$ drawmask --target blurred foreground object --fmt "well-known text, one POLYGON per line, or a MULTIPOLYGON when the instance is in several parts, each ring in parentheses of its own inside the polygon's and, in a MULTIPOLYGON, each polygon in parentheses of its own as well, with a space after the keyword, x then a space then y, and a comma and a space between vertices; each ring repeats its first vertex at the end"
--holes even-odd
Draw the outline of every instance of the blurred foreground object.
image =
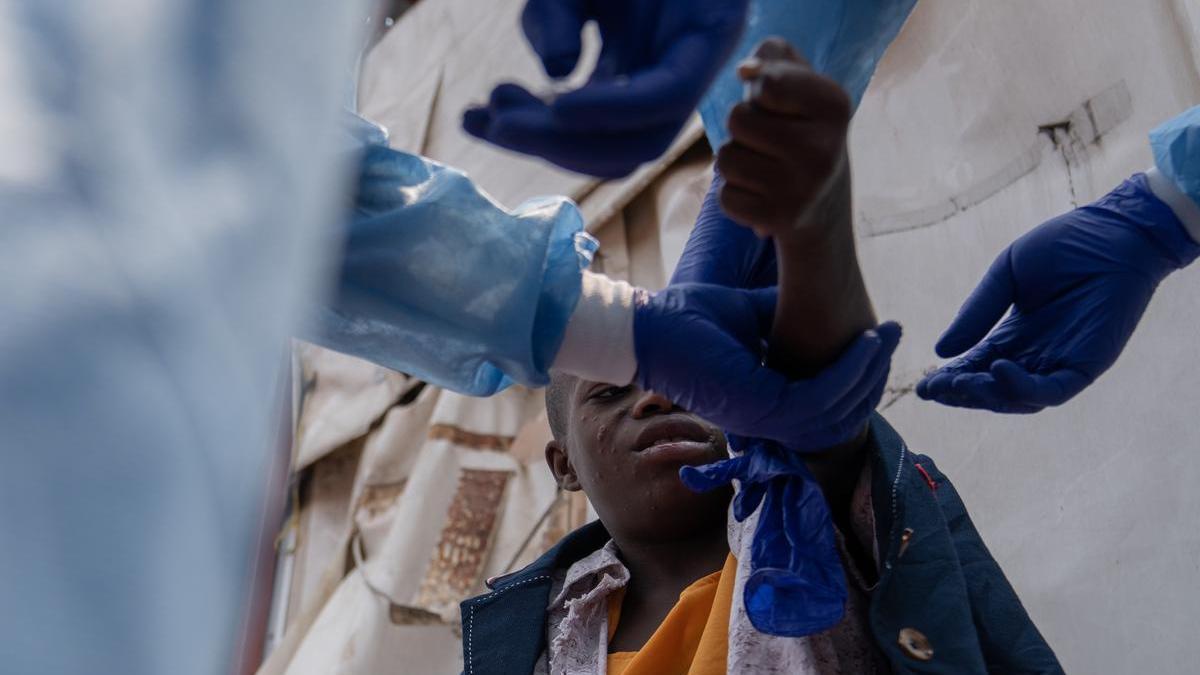
POLYGON ((596 22, 602 42, 598 60, 585 85, 555 95, 539 96, 518 84, 506 83, 494 88, 487 105, 467 109, 462 126, 473 135, 510 150, 537 156, 564 168, 598 177, 621 178, 664 153, 689 119, 707 88, 731 53, 743 28, 748 0, 612 0, 598 3, 579 0, 528 0, 521 19, 525 35, 550 78, 564 78, 578 67, 583 51, 582 33, 586 23, 596 22))
POLYGON ((251 571, 252 546, 263 508, 279 364, 303 300, 313 296, 328 247, 316 235, 335 216, 344 166, 338 162, 336 126, 354 35, 355 4, 303 0, 98 2, 0 2, 0 311, 0 563, 0 662, 8 673, 94 673, 208 675, 229 672, 251 571))

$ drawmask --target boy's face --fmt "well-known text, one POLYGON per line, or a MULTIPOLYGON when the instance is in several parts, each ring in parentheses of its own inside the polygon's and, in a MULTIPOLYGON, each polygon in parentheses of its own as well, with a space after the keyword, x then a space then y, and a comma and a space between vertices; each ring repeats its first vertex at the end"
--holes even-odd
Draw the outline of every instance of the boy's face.
POLYGON ((706 464, 727 458, 726 441, 718 429, 698 417, 673 405, 666 397, 631 386, 620 387, 577 379, 565 392, 565 427, 562 439, 549 442, 546 449, 547 462, 563 490, 584 490, 611 535, 618 537, 678 539, 723 525, 732 491, 723 488, 703 495, 690 491, 677 475, 681 466, 706 464))

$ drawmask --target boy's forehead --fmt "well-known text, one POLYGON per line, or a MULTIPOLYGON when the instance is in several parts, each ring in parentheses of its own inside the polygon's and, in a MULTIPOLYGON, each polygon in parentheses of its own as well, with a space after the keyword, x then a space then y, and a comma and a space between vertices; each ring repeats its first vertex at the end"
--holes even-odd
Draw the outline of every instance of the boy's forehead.
POLYGON ((586 391, 592 386, 596 384, 596 382, 579 378, 573 378, 572 386, 568 390, 569 395, 574 399, 583 396, 586 391))

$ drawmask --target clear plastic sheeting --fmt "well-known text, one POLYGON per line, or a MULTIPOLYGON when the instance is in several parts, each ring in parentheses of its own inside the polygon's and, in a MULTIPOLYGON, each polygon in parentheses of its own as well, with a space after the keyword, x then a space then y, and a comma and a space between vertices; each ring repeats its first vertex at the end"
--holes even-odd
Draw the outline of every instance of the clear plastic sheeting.
POLYGON ((338 111, 360 3, 304 0, 0 1, 0 308, 0 619, 0 669, 7 673, 213 674, 228 671, 245 604, 253 543, 261 511, 277 390, 275 378, 303 301, 318 289, 313 273, 324 267, 319 228, 335 219, 342 174, 335 141, 338 111))
POLYGON ((713 84, 699 108, 711 148, 718 148, 728 140, 726 120, 730 111, 743 97, 743 84, 736 74, 736 63, 752 54, 758 43, 769 37, 778 36, 784 38, 809 60, 815 70, 838 81, 851 96, 856 107, 861 99, 881 57, 900 30, 915 5, 917 0, 837 0, 807 3, 801 8, 801 0, 752 0, 743 37, 731 60, 713 84))
POLYGON ((1200 105, 1164 123, 1153 131, 1150 136, 1157 167, 1168 178, 1186 195, 1196 202, 1200 204, 1200 105))

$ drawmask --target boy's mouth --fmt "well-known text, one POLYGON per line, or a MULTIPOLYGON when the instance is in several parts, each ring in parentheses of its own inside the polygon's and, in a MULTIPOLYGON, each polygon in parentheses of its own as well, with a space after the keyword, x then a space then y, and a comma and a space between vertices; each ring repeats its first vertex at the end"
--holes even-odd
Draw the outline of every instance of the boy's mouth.
POLYGON ((671 415, 649 424, 638 436, 633 448, 636 453, 666 458, 676 458, 685 461, 695 459, 710 459, 714 454, 715 434, 694 420, 682 415, 677 416, 671 415))

